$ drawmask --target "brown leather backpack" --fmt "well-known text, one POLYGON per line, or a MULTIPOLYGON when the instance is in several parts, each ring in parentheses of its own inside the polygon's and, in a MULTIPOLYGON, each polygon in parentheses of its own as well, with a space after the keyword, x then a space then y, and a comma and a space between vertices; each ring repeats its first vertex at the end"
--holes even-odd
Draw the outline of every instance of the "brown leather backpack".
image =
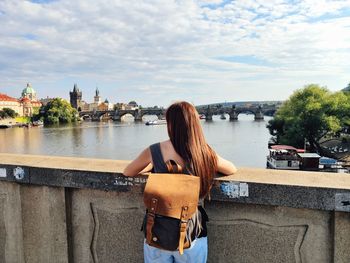
MULTIPOLYGON (((190 243, 187 239, 185 243, 185 241, 187 222, 197 210, 200 187, 200 179, 201 178, 182 173, 182 168, 173 161, 166 162, 169 172, 176 172, 178 173, 149 174, 144 193, 144 203, 147 209, 146 226, 146 243, 152 246, 169 250, 179 250, 180 254, 183 254, 183 249, 190 247, 190 243), (157 235, 155 229, 160 221, 166 222, 166 225, 178 225, 178 233, 173 233, 174 237, 157 235), (168 242, 160 239, 170 239, 177 242, 174 246, 161 245, 168 242)), ((167 235, 171 235, 172 231, 168 231, 167 235)))

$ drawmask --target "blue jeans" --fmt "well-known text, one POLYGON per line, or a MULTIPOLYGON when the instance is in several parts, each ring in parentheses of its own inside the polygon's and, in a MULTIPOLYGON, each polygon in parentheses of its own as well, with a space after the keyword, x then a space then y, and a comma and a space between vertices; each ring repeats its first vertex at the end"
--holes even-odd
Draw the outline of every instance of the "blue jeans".
POLYGON ((184 249, 183 255, 180 255, 179 251, 169 251, 160 249, 150 246, 144 242, 144 262, 147 263, 207 263, 207 254, 208 250, 207 241, 207 237, 203 237, 201 238, 195 239, 192 243, 190 248, 184 249))

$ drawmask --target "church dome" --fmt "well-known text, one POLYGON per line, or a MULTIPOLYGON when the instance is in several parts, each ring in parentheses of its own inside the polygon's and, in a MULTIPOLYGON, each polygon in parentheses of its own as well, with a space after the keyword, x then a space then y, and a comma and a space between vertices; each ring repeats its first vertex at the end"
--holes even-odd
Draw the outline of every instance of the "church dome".
POLYGON ((138 105, 135 101, 131 101, 127 104, 130 106, 137 107, 138 105))
POLYGON ((30 94, 33 95, 37 94, 36 93, 34 89, 32 87, 30 83, 29 84, 28 82, 26 87, 22 92, 22 97, 25 97, 30 94))

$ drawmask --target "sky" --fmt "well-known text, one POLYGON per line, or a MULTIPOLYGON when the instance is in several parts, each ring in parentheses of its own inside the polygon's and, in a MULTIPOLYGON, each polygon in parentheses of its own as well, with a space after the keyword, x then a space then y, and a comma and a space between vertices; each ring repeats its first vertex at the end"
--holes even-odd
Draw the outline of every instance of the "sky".
POLYGON ((286 100, 295 90, 313 82, 334 91, 342 89, 350 82, 350 1, 304 0, 297 1, 267 0, 171 0, 128 1, 110 0, 0 0, 0 92, 18 98, 28 81, 36 91, 39 98, 60 97, 68 99, 75 82, 83 93, 83 101, 92 102, 96 86, 100 91, 101 98, 114 103, 134 100, 143 106, 166 105, 177 100, 187 100, 197 105, 228 101, 286 100))

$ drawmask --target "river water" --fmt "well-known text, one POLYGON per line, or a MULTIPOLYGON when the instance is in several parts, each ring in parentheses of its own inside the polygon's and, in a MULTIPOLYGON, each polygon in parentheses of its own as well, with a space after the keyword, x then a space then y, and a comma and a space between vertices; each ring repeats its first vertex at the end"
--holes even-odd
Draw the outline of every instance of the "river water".
MULTIPOLYGON (((134 123, 132 117, 127 117, 121 122, 83 122, 78 124, 68 125, 61 125, 57 127, 41 127, 0 129, 0 152, 46 155, 86 157, 109 159, 131 160, 136 157, 138 153, 151 144, 167 139, 167 134, 166 125, 147 126, 143 123, 134 123)), ((270 118, 265 116, 265 121, 254 121, 254 115, 239 114, 238 121, 230 122, 227 114, 227 120, 220 120, 219 116, 213 116, 213 121, 207 122, 203 120, 202 125, 207 141, 218 154, 227 159, 230 160, 240 167, 266 167, 266 156, 268 152, 267 147, 270 136, 266 127, 267 122, 270 118)), ((147 116, 148 120, 156 119, 154 116, 147 116)))

